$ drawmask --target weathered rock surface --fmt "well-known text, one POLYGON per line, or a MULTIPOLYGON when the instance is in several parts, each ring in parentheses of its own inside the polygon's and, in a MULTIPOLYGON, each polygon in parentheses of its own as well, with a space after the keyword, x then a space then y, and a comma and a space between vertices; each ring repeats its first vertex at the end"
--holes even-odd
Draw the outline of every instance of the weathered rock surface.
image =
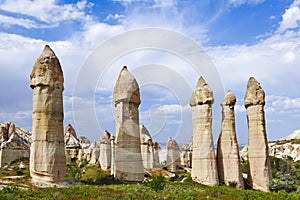
POLYGON ((249 141, 248 149, 249 171, 248 178, 253 189, 264 191, 269 191, 269 185, 271 181, 272 177, 269 156, 269 152, 267 142, 267 138, 265 124, 265 116, 264 112, 265 98, 265 94, 259 83, 252 77, 248 81, 247 89, 245 97, 245 106, 247 110, 247 114, 249 141))
POLYGON ((111 143, 111 175, 114 175, 115 171, 115 136, 111 135, 110 139, 111 143))
POLYGON ((91 144, 91 151, 90 149, 91 155, 90 162, 88 163, 92 164, 96 164, 98 162, 100 155, 100 148, 98 144, 96 143, 98 142, 94 142, 92 146, 91 144))
POLYGON ((159 152, 161 148, 160 149, 160 145, 156 142, 154 142, 153 147, 154 151, 153 160, 153 167, 155 168, 159 168, 160 166, 159 152))
POLYGON ((192 166, 192 174, 191 172, 192 179, 200 183, 211 186, 218 185, 218 176, 216 160, 215 152, 213 143, 212 128, 212 105, 214 102, 213 93, 204 79, 201 76, 200 78, 190 100, 190 105, 192 108, 193 137, 193 143, 192 166))
POLYGON ((65 148, 66 158, 67 163, 70 163, 72 159, 77 159, 78 155, 78 152, 81 147, 75 131, 71 124, 68 124, 64 133, 65 148))
POLYGON ((217 155, 217 163, 218 169, 219 181, 228 185, 232 182, 236 182, 236 187, 240 189, 244 189, 244 183, 242 174, 242 170, 240 160, 239 149, 237 141, 235 123, 235 118, 234 107, 236 102, 236 98, 234 94, 230 91, 228 91, 222 103, 221 102, 222 110, 222 124, 221 133, 218 140, 217 155))
POLYGON ((106 170, 110 168, 111 166, 112 149, 111 144, 111 134, 107 131, 105 130, 102 135, 100 139, 100 154, 99 159, 100 165, 103 170, 106 170))
POLYGON ((141 146, 141 152, 143 163, 144 168, 147 169, 152 169, 154 166, 154 152, 152 138, 149 132, 143 124, 141 124, 140 127, 141 146))
POLYGON ((114 88, 113 94, 114 106, 114 110, 116 125, 116 142, 115 151, 115 167, 114 176, 121 181, 126 182, 142 182, 144 178, 143 162, 142 160, 140 143, 139 122, 139 112, 138 108, 140 104, 140 96, 139 87, 135 79, 124 66, 120 73, 117 81, 114 88))
POLYGON ((2 138, 3 139, 0 143, 1 144, 0 149, 0 167, 3 167, 17 160, 22 159, 29 159, 30 141, 30 137, 29 132, 23 129, 15 127, 14 123, 9 123, 5 124, 0 124, 1 129, 0 134, 7 135, 2 138), (7 138, 8 134, 8 132, 10 136, 11 137, 7 138))
POLYGON ((183 144, 181 148, 180 158, 181 166, 187 167, 188 165, 188 150, 186 146, 186 145, 183 144))
POLYGON ((66 163, 64 139, 63 120, 64 116, 63 111, 63 98, 62 93, 64 89, 64 82, 63 73, 58 59, 50 47, 46 45, 42 53, 35 63, 30 76, 31 81, 29 86, 34 90, 33 97, 32 131, 32 140, 30 154, 30 174, 34 182, 39 182, 43 181, 48 182, 57 182, 63 180, 66 174, 66 163))
POLYGON ((178 168, 180 165, 180 148, 178 144, 175 140, 170 137, 168 138, 167 147, 167 167, 168 171, 173 172, 175 172, 178 168))

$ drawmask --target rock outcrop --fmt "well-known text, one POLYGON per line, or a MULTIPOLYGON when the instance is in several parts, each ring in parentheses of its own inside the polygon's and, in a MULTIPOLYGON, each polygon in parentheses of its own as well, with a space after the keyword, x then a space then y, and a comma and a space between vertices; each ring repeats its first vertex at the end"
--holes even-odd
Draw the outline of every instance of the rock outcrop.
POLYGON ((170 137, 168 138, 167 147, 167 167, 168 171, 173 172, 174 172, 179 168, 180 164, 180 148, 178 144, 175 140, 170 137))
POLYGON ((0 146, 0 167, 3 167, 17 160, 24 159, 29 159, 30 147, 30 137, 29 132, 24 130, 25 129, 18 128, 11 122, 12 123, 0 124, 0 133, 1 137, 0 146))
POLYGON ((127 67, 123 67, 120 73, 117 81, 115 85, 113 93, 114 107, 114 111, 116 124, 115 159, 115 167, 114 176, 121 181, 126 182, 142 182, 144 178, 143 162, 142 160, 140 143, 139 122, 139 112, 138 108, 141 102, 139 88, 138 84, 133 76, 128 72, 127 67))
POLYGON ((35 63, 32 71, 30 75, 31 83, 30 81, 30 86, 33 90, 33 103, 32 126, 32 139, 30 153, 30 174, 34 182, 58 182, 63 180, 66 174, 66 163, 64 139, 63 120, 64 116, 63 109, 63 98, 62 93, 64 89, 64 79, 62 70, 58 59, 50 47, 46 45, 42 53, 35 63))
POLYGON ((190 105, 192 108, 193 139, 192 169, 192 174, 191 172, 192 179, 200 183, 211 186, 218 185, 218 176, 216 160, 215 152, 213 143, 212 128, 212 105, 214 101, 213 93, 208 85, 202 77, 200 78, 190 100, 190 105))
POLYGON ((248 82, 247 89, 244 101, 247 112, 248 129, 249 139, 248 144, 248 149, 249 171, 248 178, 253 189, 264 191, 269 191, 269 185, 271 181, 272 177, 269 156, 269 152, 267 142, 267 138, 265 124, 265 116, 264 112, 265 98, 265 94, 263 90, 260 85, 255 78, 251 77, 248 82))
POLYGON ((153 159, 153 167, 155 168, 159 168, 160 166, 159 152, 161 149, 159 144, 157 143, 159 142, 154 142, 153 147, 154 152, 153 159))
POLYGON ((99 161, 100 165, 103 170, 108 170, 111 166, 112 149, 111 144, 111 134, 107 131, 105 130, 102 135, 99 142, 100 144, 100 152, 99 161))
POLYGON ((220 135, 218 140, 217 155, 217 162, 219 179, 220 183, 223 183, 227 185, 234 182, 236 183, 236 187, 240 189, 244 189, 244 183, 242 174, 242 170, 240 160, 239 149, 237 141, 235 123, 235 118, 234 107, 236 102, 236 98, 234 94, 230 91, 228 91, 225 98, 221 104, 222 108, 222 126, 220 135))
POLYGON ((183 144, 181 148, 180 158, 181 166, 187 167, 188 165, 188 151, 186 145, 183 144))
POLYGON ((65 147, 66 159, 67 163, 69 163, 73 160, 78 158, 78 154, 80 147, 81 149, 80 143, 78 139, 75 131, 71 124, 68 124, 65 130, 64 135, 65 147))
POLYGON ((147 169, 152 169, 154 166, 154 151, 153 147, 152 138, 149 132, 143 124, 141 124, 140 127, 141 146, 141 151, 143 163, 144 168, 147 169))
POLYGON ((89 163, 91 164, 95 164, 98 163, 100 155, 100 148, 98 144, 96 143, 98 142, 94 142, 93 145, 91 145, 90 149, 91 155, 89 163))

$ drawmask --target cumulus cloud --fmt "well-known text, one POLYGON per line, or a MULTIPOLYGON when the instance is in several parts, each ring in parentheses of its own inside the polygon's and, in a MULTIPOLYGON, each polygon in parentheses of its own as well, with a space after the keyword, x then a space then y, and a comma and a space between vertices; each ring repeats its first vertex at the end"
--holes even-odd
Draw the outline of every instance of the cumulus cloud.
POLYGON ((289 8, 285 10, 285 12, 282 17, 282 21, 280 22, 280 26, 278 30, 279 32, 283 32, 289 29, 291 29, 299 27, 300 17, 300 8, 299 10, 300 1, 298 1, 296 0, 289 8))
POLYGON ((41 28, 57 26, 59 22, 69 20, 83 20, 86 16, 86 10, 92 7, 93 4, 89 3, 85 0, 80 1, 75 4, 68 4, 58 5, 56 0, 51 0, 16 0, 5 0, 0 2, 0 9, 10 14, 12 16, 1 17, 0 20, 1 23, 5 23, 7 25, 17 25, 22 26, 26 28, 41 28))

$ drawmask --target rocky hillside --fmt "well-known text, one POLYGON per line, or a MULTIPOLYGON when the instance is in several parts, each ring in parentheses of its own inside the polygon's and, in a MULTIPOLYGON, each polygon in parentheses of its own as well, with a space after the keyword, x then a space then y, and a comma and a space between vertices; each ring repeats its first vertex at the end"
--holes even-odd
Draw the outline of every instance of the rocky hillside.
MULTIPOLYGON (((272 156, 279 158, 291 157, 294 161, 296 161, 300 160, 300 130, 296 130, 286 137, 277 141, 268 142, 269 151, 269 155, 272 156)), ((242 160, 247 160, 248 152, 248 145, 245 146, 245 147, 241 149, 240 154, 242 160)))

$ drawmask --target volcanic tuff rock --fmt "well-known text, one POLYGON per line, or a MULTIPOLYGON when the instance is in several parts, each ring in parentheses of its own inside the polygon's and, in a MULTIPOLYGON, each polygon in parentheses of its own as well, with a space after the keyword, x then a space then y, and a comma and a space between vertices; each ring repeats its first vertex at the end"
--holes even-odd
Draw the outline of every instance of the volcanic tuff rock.
POLYGON ((111 134, 107 131, 105 130, 102 135, 100 139, 100 154, 99 159, 100 165, 103 170, 106 170, 110 168, 111 166, 112 146, 111 148, 111 134))
POLYGON ((221 102, 222 110, 222 127, 218 142, 217 155, 217 163, 218 167, 219 181, 228 185, 232 182, 238 183, 235 186, 240 189, 244 189, 244 183, 242 175, 242 170, 241 166, 240 161, 239 149, 237 141, 235 125, 235 119, 234 106, 236 102, 236 98, 233 93, 229 90, 226 95, 222 103, 221 102))
POLYGON ((200 183, 211 186, 218 185, 218 176, 216 159, 213 142, 212 131, 212 105, 214 101, 213 93, 203 78, 204 77, 200 77, 190 100, 190 105, 192 108, 193 139, 192 168, 192 179, 200 183))
POLYGON ((175 172, 180 165, 180 148, 178 144, 175 140, 170 137, 168 138, 167 147, 167 167, 168 171, 173 172, 175 172))
POLYGON ((152 169, 154 166, 154 152, 152 138, 149 132, 143 124, 141 124, 140 127, 141 146, 141 152, 143 163, 144 168, 147 169, 152 169))
POLYGON ((1 143, 0 150, 0 167, 2 167, 20 159, 28 159, 29 157, 30 141, 30 133, 27 131, 23 129, 17 127, 11 122, 12 123, 0 124, 1 143), (8 139, 8 132, 10 136, 8 139))
POLYGON ((259 83, 252 77, 248 81, 247 89, 245 97, 245 106, 247 110, 248 131, 249 139, 248 152, 249 168, 250 168, 248 176, 251 185, 254 189, 264 191, 269 191, 269 185, 271 181, 272 177, 269 156, 269 152, 267 142, 267 138, 265 124, 265 116, 264 112, 265 98, 265 94, 259 83))
POLYGON ((142 182, 144 178, 143 161, 142 161, 140 141, 139 124, 139 112, 138 108, 140 104, 140 96, 139 87, 135 79, 124 66, 120 73, 114 88, 113 94, 114 106, 114 111, 116 124, 115 157, 114 165, 115 170, 113 175, 118 179, 125 182, 142 182))
POLYGON ((63 120, 64 116, 63 111, 63 98, 62 93, 64 89, 64 79, 62 70, 58 59, 50 47, 46 45, 42 53, 35 63, 32 71, 30 75, 31 83, 30 81, 30 86, 33 90, 33 103, 32 126, 32 140, 30 154, 30 174, 34 182, 39 182, 43 181, 48 182, 57 182, 63 180, 66 174, 66 163, 64 139, 63 120))

